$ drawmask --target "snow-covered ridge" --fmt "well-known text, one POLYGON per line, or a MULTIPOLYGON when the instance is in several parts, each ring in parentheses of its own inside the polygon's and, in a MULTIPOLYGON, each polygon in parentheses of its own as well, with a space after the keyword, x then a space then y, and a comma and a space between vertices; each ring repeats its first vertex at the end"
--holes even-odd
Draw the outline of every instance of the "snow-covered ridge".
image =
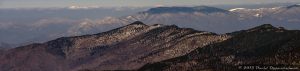
POLYGON ((69 6, 68 9, 88 9, 97 8, 101 8, 98 6, 69 6))
POLYGON ((235 11, 242 10, 246 10, 250 11, 250 10, 254 11, 265 10, 274 10, 282 8, 283 7, 275 7, 271 8, 260 8, 254 9, 240 8, 236 8, 230 9, 228 10, 232 12, 235 11))
POLYGON ((230 11, 234 11, 244 9, 246 8, 234 8, 229 10, 230 11))

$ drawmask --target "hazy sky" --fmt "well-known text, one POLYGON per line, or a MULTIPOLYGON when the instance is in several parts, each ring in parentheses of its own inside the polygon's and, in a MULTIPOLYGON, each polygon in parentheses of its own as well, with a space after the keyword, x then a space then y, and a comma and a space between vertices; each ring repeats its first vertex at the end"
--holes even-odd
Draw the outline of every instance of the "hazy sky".
POLYGON ((74 5, 77 6, 91 6, 110 7, 131 6, 137 7, 152 6, 159 6, 163 5, 168 6, 176 6, 181 5, 179 6, 185 5, 183 6, 196 5, 209 5, 228 4, 252 4, 271 3, 300 3, 300 0, 0 0, 0 8, 36 8, 55 7, 66 7, 74 5))

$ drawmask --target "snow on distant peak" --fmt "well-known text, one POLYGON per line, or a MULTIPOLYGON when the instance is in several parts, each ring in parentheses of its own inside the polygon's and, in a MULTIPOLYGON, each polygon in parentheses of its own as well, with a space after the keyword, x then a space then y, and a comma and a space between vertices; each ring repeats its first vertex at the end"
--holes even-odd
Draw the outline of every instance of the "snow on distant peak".
POLYGON ((246 8, 232 8, 234 9, 230 9, 229 11, 233 11, 245 9, 246 8))
POLYGON ((72 9, 86 9, 95 8, 99 8, 99 6, 70 6, 67 8, 72 9))
POLYGON ((256 14, 253 16, 258 17, 262 17, 262 15, 260 14, 256 14))
POLYGON ((283 7, 272 7, 274 8, 270 8, 274 10, 275 9, 279 9, 283 7))

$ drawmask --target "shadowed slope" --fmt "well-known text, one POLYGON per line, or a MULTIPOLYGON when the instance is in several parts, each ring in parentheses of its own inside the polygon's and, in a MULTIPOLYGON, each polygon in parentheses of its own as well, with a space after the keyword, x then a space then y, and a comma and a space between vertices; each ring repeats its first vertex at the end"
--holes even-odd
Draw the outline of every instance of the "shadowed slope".
POLYGON ((202 48, 198 48, 187 55, 171 59, 160 62, 149 64, 146 65, 139 70, 144 71, 185 71, 214 70, 220 71, 234 70, 238 70, 238 66, 243 65, 299 65, 299 59, 300 55, 299 51, 300 44, 299 46, 300 40, 300 31, 288 30, 281 28, 277 28, 270 25, 263 25, 248 30, 238 31, 240 32, 231 33, 233 37, 225 41, 218 43, 209 45, 202 48))

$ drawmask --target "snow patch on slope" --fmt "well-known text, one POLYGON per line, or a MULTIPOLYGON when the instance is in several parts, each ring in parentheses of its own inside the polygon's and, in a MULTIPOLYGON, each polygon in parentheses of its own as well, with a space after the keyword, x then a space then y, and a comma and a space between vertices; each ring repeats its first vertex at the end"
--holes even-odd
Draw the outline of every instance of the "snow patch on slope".
POLYGON ((246 8, 232 8, 234 9, 230 9, 229 11, 233 11, 245 9, 246 8))

